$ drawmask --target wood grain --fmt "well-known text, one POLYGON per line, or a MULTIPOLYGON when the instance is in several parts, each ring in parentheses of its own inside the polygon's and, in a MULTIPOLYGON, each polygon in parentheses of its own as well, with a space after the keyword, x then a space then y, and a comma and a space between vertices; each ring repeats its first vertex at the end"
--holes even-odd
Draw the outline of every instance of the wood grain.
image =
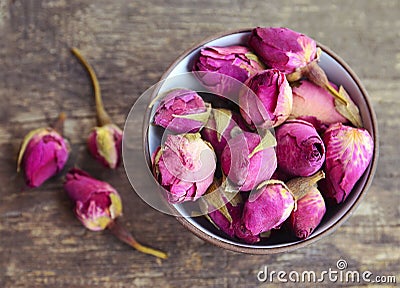
MULTIPOLYGON (((0 0, 0 7, 0 204, 0 287, 254 287, 268 285, 257 282, 257 272, 265 265, 274 270, 319 271, 335 268, 338 259, 346 259, 351 270, 370 270, 375 275, 395 275, 400 282, 400 182, 398 145, 400 124, 399 108, 400 74, 400 2, 396 0, 321 1, 305 0, 266 1, 208 0, 201 1, 155 0, 141 1, 107 0, 0 0), (268 256, 243 255, 219 249, 197 238, 184 229, 174 218, 159 213, 140 200, 131 188, 122 167, 111 172, 97 165, 87 154, 84 139, 95 122, 92 94, 87 75, 69 51, 70 46, 78 47, 96 69, 101 85, 105 104, 115 122, 122 127, 126 116, 137 97, 158 80, 164 71, 179 54, 203 38, 222 31, 256 26, 286 26, 314 37, 340 55, 356 72, 368 90, 378 118, 380 133, 380 153, 379 166, 369 192, 352 217, 333 234, 310 246, 292 252, 268 256), (16 174, 16 157, 21 140, 28 131, 53 121, 61 110, 68 114, 65 131, 73 150, 67 169, 75 164, 102 179, 108 181, 120 191, 124 204, 124 220, 140 241, 167 251, 171 256, 168 260, 160 262, 149 256, 140 254, 115 239, 107 231, 95 233, 85 230, 72 214, 72 206, 61 187, 62 174, 33 190, 24 189, 22 177, 16 174)), ((299 284, 288 283, 289 288, 299 284)), ((332 286, 327 282, 320 285, 332 286)))

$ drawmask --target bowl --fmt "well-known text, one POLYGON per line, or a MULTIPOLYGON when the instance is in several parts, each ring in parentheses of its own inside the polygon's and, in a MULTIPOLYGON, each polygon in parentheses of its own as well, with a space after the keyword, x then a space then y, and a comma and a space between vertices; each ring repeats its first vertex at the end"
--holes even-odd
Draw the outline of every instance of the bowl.
MULTIPOLYGON (((309 237, 304 240, 299 240, 289 237, 278 238, 254 244, 247 244, 230 238, 220 231, 203 217, 193 217, 189 214, 179 205, 157 204, 167 206, 164 211, 170 209, 170 214, 177 215, 176 219, 187 229, 194 234, 204 240, 219 247, 233 251, 252 254, 269 254, 290 251, 312 243, 331 233, 346 221, 363 199, 372 181, 376 169, 378 156, 378 134, 376 118, 366 90, 357 76, 343 60, 326 46, 317 43, 322 50, 319 63, 327 75, 329 80, 338 85, 343 85, 359 109, 364 125, 374 139, 374 153, 370 164, 345 201, 334 208, 328 210, 320 224, 309 237)), ((161 81, 148 92, 148 97, 154 100, 163 91, 180 86, 175 79, 184 73, 190 72, 201 48, 207 46, 246 45, 251 29, 229 32, 216 35, 201 41, 186 51, 174 61, 162 76, 161 81)), ((143 156, 149 168, 151 164, 151 156, 160 142, 160 130, 154 126, 146 129, 146 125, 151 121, 155 109, 148 106, 145 110, 143 125, 143 156)), ((156 201, 153 196, 148 196, 139 193, 144 200, 151 205, 156 201)))

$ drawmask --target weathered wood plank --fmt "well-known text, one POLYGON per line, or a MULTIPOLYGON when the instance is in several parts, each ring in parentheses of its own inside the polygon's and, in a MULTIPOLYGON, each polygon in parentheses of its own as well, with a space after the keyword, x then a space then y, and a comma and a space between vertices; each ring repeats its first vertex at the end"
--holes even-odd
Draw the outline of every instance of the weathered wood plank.
MULTIPOLYGON (((257 281, 257 273, 265 265, 276 271, 321 271, 335 267, 338 259, 346 259, 349 270, 369 270, 376 275, 395 275, 400 282, 400 216, 400 183, 398 146, 400 122, 399 114, 400 30, 400 2, 396 0, 378 1, 327 1, 302 0, 268 1, 187 1, 169 0, 130 1, 82 0, 2 0, 0 4, 0 229, 0 287, 257 287, 262 284, 257 281), (222 250, 197 238, 184 229, 175 219, 153 210, 136 195, 130 186, 122 167, 111 172, 97 165, 86 152, 85 139, 95 121, 94 103, 89 80, 85 72, 69 51, 70 46, 78 47, 96 69, 101 85, 105 104, 115 122, 122 127, 126 116, 137 97, 158 80, 164 71, 177 56, 196 42, 216 32, 258 26, 286 26, 310 35, 336 52, 354 69, 368 90, 378 118, 380 133, 380 157, 378 170, 370 190, 352 217, 333 234, 307 247, 293 252, 266 256, 244 255, 222 250), (15 160, 22 137, 31 129, 51 123, 61 110, 66 112, 65 134, 74 149, 66 169, 77 165, 100 178, 108 181, 119 190, 124 202, 124 221, 142 242, 151 244, 170 253, 170 259, 160 262, 146 255, 139 254, 117 240, 107 232, 96 233, 85 230, 72 213, 72 206, 61 187, 62 173, 35 190, 25 189, 21 175, 15 175, 15 160)), ((298 287, 293 282, 287 287, 298 287)), ((279 286, 274 282, 267 287, 279 286)))

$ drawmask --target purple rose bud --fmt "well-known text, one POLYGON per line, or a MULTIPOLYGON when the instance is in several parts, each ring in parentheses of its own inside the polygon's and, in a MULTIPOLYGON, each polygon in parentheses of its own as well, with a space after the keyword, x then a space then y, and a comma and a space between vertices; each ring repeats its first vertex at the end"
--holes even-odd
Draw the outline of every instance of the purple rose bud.
POLYGON ((277 166, 277 161, 275 151, 273 146, 276 144, 275 139, 270 132, 261 138, 259 134, 248 132, 243 132, 230 139, 224 149, 221 156, 221 164, 223 172, 234 185, 238 186, 240 191, 248 191, 253 189, 261 182, 270 179, 277 166))
POLYGON ((229 199, 227 199, 227 195, 231 195, 229 191, 226 195, 226 179, 221 185, 218 180, 215 180, 201 200, 200 206, 207 219, 215 226, 229 236, 233 238, 236 237, 247 243, 256 243, 261 239, 256 235, 252 235, 244 226, 241 222, 243 207, 243 200, 239 192, 229 199))
POLYGON ((117 191, 112 186, 105 182, 93 178, 84 171, 74 168, 69 171, 65 179, 64 188, 70 198, 75 204, 75 212, 77 217, 85 227, 91 230, 96 231, 104 230, 118 217, 122 214, 122 206, 121 199, 117 191))
POLYGON ((278 180, 270 180, 264 182, 258 187, 256 192, 250 194, 249 198, 245 203, 242 218, 242 222, 246 229, 250 231, 252 235, 259 235, 260 233, 268 231, 272 229, 278 229, 280 226, 290 215, 295 206, 295 202, 294 197, 284 183, 278 180))
POLYGON ((291 116, 296 118, 301 117, 308 116, 312 116, 319 120, 323 124, 327 125, 339 122, 343 123, 347 122, 347 119, 337 112, 335 105, 335 98, 326 89, 322 88, 311 82, 307 80, 303 80, 300 85, 293 87, 293 107, 292 111, 291 116))
POLYGON ((212 109, 210 116, 207 123, 201 132, 203 139, 207 141, 212 145, 217 156, 220 156, 227 143, 232 137, 231 133, 235 127, 247 132, 247 128, 243 120, 239 114, 235 112, 225 109, 212 109))
POLYGON ((69 155, 69 146, 67 142, 55 129, 49 128, 39 128, 28 133, 24 139, 19 153, 17 167, 17 172, 21 169, 24 171, 26 184, 30 187, 37 187, 44 183, 47 180, 61 171, 67 162, 69 155))
POLYGON ((266 65, 279 70, 285 74, 294 72, 298 68, 304 67, 317 58, 317 51, 316 42, 312 39, 303 34, 294 31, 287 28, 276 28, 272 27, 268 28, 259 28, 253 29, 249 41, 249 45, 266 65))
POLYGON ((117 168, 121 162, 122 138, 123 134, 120 128, 113 124, 107 124, 103 126, 94 127, 87 140, 88 149, 92 156, 106 167, 113 169, 117 168))
POLYGON ((308 176, 313 174, 321 168, 325 159, 325 147, 323 142, 313 125, 303 120, 288 120, 275 130, 277 142, 276 150, 279 168, 285 173, 292 176, 308 176))
POLYGON ((199 58, 194 66, 194 71, 203 72, 211 72, 209 73, 196 73, 196 74, 204 85, 216 93, 224 95, 232 89, 236 88, 234 81, 229 81, 229 77, 236 79, 243 84, 246 80, 251 76, 264 69, 263 65, 261 64, 256 55, 251 52, 247 47, 241 46, 229 46, 227 47, 208 47, 201 49, 199 58), (222 77, 219 75, 224 75, 228 77, 222 77))
POLYGON ((368 167, 372 158, 374 146, 373 140, 367 130, 362 128, 355 128, 338 123, 339 124, 332 124, 326 131, 323 138, 326 148, 326 162, 325 166, 326 178, 325 184, 327 189, 321 190, 326 197, 334 199, 337 203, 341 203, 346 199, 356 183, 368 167))
POLYGON ((250 125, 254 124, 256 126, 264 128, 268 128, 277 126, 284 122, 289 116, 292 110, 292 90, 284 74, 275 69, 269 69, 261 72, 248 79, 245 83, 254 93, 247 91, 239 94, 239 104, 241 109, 241 113, 246 122, 250 125))
POLYGON ((307 239, 314 230, 320 223, 326 211, 326 208, 324 200, 321 194, 317 188, 313 187, 304 197, 300 198, 297 202, 297 207, 292 213, 289 219, 289 224, 292 230, 296 236, 300 239, 307 239))
POLYGON ((168 92, 157 108, 154 117, 154 124, 158 125, 177 133, 197 132, 204 126, 208 119, 211 108, 209 104, 205 103, 201 97, 194 91, 187 89, 176 89, 168 92))
POLYGON ((231 237, 235 237, 235 226, 240 222, 243 205, 242 200, 238 192, 232 199, 227 199, 225 192, 222 190, 224 189, 220 184, 218 180, 215 180, 209 188, 206 193, 203 197, 200 206, 205 214, 207 219, 219 229, 231 237))
POLYGON ((117 191, 108 183, 95 179, 85 172, 76 168, 72 168, 67 174, 65 178, 64 189, 69 197, 75 203, 75 213, 77 217, 86 228, 93 231, 100 231, 108 228, 117 238, 139 251, 143 253, 149 254, 162 259, 166 259, 168 257, 166 253, 140 244, 124 226, 117 220, 122 214, 122 201, 117 191))
POLYGON ((189 133, 178 135, 168 135, 165 142, 153 155, 153 171, 154 175, 160 184, 168 191, 167 198, 170 203, 180 203, 185 201, 196 200, 204 194, 213 181, 216 164, 216 158, 212 147, 206 142, 202 140, 199 133, 189 133))

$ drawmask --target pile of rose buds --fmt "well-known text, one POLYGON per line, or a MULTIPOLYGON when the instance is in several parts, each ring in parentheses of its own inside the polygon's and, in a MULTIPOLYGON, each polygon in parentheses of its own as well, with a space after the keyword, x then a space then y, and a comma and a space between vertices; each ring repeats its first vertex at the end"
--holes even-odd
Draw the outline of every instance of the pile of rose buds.
POLYGON ((246 46, 202 47, 192 69, 199 81, 214 94, 211 98, 186 88, 179 88, 166 92, 155 110, 153 124, 163 127, 168 132, 165 140, 152 156, 153 175, 167 193, 167 200, 173 204, 196 200, 209 221, 231 238, 248 243, 255 243, 274 234, 281 233, 288 237, 302 239, 309 237, 322 220, 327 210, 344 202, 370 163, 373 153, 373 140, 367 130, 362 127, 362 121, 358 108, 343 87, 331 83, 318 63, 321 51, 313 39, 286 28, 254 28, 251 33, 246 46), (249 89, 238 92, 238 106, 214 107, 214 101, 221 101, 221 96, 238 87, 223 80, 231 77, 249 89))
MULTIPOLYGON (((118 219, 122 214, 122 201, 116 189, 107 183, 91 177, 88 173, 73 167, 65 176, 64 189, 69 197, 75 203, 75 213, 77 217, 86 228, 93 231, 100 231, 108 229, 119 239, 139 251, 163 259, 167 259, 167 254, 161 251, 140 244, 124 226, 118 219)), ((26 135, 22 143, 17 162, 17 171, 23 170, 27 187, 38 187, 51 177, 60 173, 66 164, 71 150, 67 140, 63 136, 63 124, 66 116, 62 112, 55 126, 36 129, 26 135)), ((92 81, 96 104, 97 120, 97 126, 93 128, 87 139, 88 151, 97 161, 107 168, 116 169, 121 162, 122 142, 122 131, 114 124, 103 106, 98 80, 93 69, 76 48, 72 48, 72 52, 81 62, 88 72, 92 81)))

